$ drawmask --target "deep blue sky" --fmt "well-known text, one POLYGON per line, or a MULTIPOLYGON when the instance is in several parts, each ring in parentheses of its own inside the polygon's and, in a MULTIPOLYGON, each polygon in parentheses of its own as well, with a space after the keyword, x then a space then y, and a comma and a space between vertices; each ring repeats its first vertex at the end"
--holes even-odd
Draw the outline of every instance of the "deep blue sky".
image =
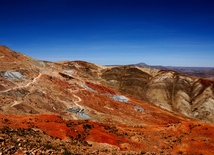
POLYGON ((0 0, 0 44, 5 45, 14 50, 28 55, 34 58, 53 61, 66 60, 83 60, 105 65, 110 64, 129 64, 143 62, 151 65, 198 66, 207 66, 214 67, 214 0, 0 0))

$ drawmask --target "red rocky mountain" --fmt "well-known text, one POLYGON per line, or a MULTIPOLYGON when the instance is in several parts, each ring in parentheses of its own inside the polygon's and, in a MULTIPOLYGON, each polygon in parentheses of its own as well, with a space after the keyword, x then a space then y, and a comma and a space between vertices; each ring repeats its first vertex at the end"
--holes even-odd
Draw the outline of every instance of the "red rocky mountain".
POLYGON ((201 78, 193 77, 185 75, 172 71, 167 71, 129 66, 120 66, 112 67, 101 66, 82 61, 75 61, 53 62, 36 60, 17 52, 13 51, 5 46, 0 46, 0 132, 0 153, 5 154, 99 154, 214 154, 214 125, 212 124, 214 120, 213 101, 213 81, 201 78))

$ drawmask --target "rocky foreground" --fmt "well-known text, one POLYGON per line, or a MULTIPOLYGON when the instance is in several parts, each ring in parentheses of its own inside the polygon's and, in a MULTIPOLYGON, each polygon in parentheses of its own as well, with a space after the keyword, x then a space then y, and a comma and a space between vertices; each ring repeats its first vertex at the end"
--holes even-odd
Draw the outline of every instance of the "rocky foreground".
POLYGON ((213 149, 214 145, 213 139, 214 135, 214 125, 192 121, 193 122, 180 121, 164 125, 146 125, 130 126, 122 124, 114 124, 100 123, 95 121, 83 120, 65 120, 60 117, 61 116, 51 115, 26 116, 22 117, 4 115, 0 115, 1 119, 0 126, 0 143, 1 147, 0 151, 4 154, 212 154, 214 153, 213 149))

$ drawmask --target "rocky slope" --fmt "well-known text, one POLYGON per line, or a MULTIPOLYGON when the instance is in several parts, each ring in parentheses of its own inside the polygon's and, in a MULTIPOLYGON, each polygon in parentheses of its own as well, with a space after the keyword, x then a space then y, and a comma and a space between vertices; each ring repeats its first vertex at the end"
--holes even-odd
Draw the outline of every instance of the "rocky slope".
POLYGON ((102 78, 106 80, 105 83, 115 88, 121 92, 132 95, 140 99, 145 100, 162 108, 193 118, 208 122, 214 122, 214 85, 213 87, 214 81, 180 74, 174 71, 161 70, 144 68, 138 68, 131 66, 124 66, 120 67, 116 67, 105 69, 102 73, 102 78))
POLYGON ((3 46, 0 50, 0 129, 0 153, 7 154, 40 154, 38 153, 47 154, 53 153, 58 154, 158 154, 213 154, 214 141, 214 125, 196 120, 191 118, 195 118, 209 122, 213 122, 213 82, 207 80, 189 77, 170 71, 165 71, 127 66, 117 67, 106 67, 80 61, 68 62, 69 61, 56 63, 36 60, 13 51, 3 46))

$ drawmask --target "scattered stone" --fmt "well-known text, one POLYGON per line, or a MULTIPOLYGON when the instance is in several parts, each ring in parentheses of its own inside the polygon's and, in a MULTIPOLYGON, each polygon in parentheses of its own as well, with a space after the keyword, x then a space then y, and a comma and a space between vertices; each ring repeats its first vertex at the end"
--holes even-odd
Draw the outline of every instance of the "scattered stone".
POLYGON ((92 118, 88 115, 82 112, 78 113, 77 112, 77 116, 81 119, 90 119, 92 118))
POLYGON ((128 102, 128 98, 124 96, 120 95, 110 95, 111 98, 120 102, 128 102))
POLYGON ((144 110, 145 109, 140 106, 136 106, 134 107, 136 111, 141 111, 139 112, 144 111, 144 110))
POLYGON ((69 108, 67 109, 69 112, 76 113, 80 112, 81 109, 79 107, 75 107, 73 108, 69 108))
POLYGON ((5 139, 2 137, 0 137, 0 142, 4 142, 5 139))

